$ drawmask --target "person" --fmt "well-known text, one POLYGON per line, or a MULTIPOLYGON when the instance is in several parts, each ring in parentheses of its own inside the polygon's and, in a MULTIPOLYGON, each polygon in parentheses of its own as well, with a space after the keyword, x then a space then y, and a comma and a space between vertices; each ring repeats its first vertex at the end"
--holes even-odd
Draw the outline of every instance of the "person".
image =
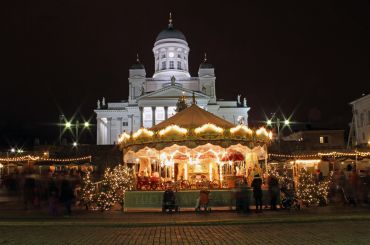
POLYGON ((58 189, 54 180, 52 177, 50 177, 48 185, 48 191, 49 211, 50 215, 55 216, 59 215, 58 214, 58 189))
POLYGON ((268 186, 270 197, 270 202, 271 210, 273 210, 277 211, 277 201, 279 193, 279 184, 278 180, 276 176, 270 176, 268 182, 268 186))
POLYGON ((168 187, 164 193, 163 195, 162 206, 162 212, 166 212, 167 209, 171 212, 174 208, 176 212, 177 211, 176 200, 175 194, 173 190, 172 191, 172 187, 168 187))
POLYGON ((251 186, 253 189, 253 194, 255 201, 256 208, 256 212, 262 212, 262 187, 261 189, 262 184, 262 180, 259 174, 255 174, 254 177, 253 182, 252 180, 251 186))
POLYGON ((200 190, 199 196, 196 201, 196 205, 195 209, 196 211, 200 211, 202 206, 204 209, 204 211, 208 211, 209 210, 208 206, 209 202, 209 197, 210 191, 205 189, 204 190, 200 190))
POLYGON ((247 184, 246 183, 242 183, 239 188, 236 194, 236 211, 244 213, 248 213, 250 212, 249 205, 249 200, 247 184))
POLYGON ((61 188, 60 199, 63 204, 64 204, 65 210, 65 214, 66 216, 70 216, 71 214, 71 209, 72 201, 74 197, 73 188, 72 190, 71 183, 65 178, 64 178, 61 183, 61 185, 60 190, 61 188))
POLYGON ((33 178, 34 177, 30 175, 26 177, 24 183, 24 206, 25 210, 28 210, 29 206, 29 204, 33 204, 34 200, 35 184, 35 179, 33 178))

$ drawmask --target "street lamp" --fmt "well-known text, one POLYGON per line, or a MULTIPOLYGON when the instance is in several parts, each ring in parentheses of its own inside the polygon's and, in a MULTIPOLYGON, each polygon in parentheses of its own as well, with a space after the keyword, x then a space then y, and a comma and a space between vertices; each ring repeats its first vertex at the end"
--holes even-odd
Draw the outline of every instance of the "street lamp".
POLYGON ((65 125, 66 128, 69 129, 72 127, 72 126, 71 122, 66 122, 65 125))
POLYGON ((16 149, 15 151, 15 148, 11 148, 10 152, 13 153, 15 153, 16 149))
MULTIPOLYGON (((74 141, 73 146, 77 146, 78 145, 79 135, 79 129, 81 126, 80 122, 77 119, 75 124, 74 122, 74 125, 72 121, 68 121, 64 124, 65 128, 65 129, 72 130, 74 127, 75 131, 75 143, 74 141)), ((82 126, 84 129, 88 129, 90 126, 90 125, 89 121, 85 121, 82 125, 82 126)))
POLYGON ((280 132, 281 126, 285 127, 290 125, 290 123, 291 123, 289 119, 285 119, 283 120, 279 118, 276 118, 276 121, 273 121, 274 117, 274 114, 272 118, 267 120, 266 122, 267 126, 272 127, 274 123, 275 124, 277 129, 277 136, 279 151, 280 153, 280 132))

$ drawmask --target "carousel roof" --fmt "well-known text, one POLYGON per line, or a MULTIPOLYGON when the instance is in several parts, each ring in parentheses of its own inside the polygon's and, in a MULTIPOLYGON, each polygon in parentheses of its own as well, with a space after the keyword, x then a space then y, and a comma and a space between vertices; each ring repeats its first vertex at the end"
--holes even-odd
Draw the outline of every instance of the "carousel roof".
POLYGON ((171 125, 177 125, 184 128, 194 128, 202 126, 202 125, 210 123, 223 128, 230 128, 235 126, 235 125, 209 112, 199 107, 195 104, 192 104, 191 106, 185 109, 164 121, 158 124, 151 128, 151 130, 158 130, 163 129, 171 125))

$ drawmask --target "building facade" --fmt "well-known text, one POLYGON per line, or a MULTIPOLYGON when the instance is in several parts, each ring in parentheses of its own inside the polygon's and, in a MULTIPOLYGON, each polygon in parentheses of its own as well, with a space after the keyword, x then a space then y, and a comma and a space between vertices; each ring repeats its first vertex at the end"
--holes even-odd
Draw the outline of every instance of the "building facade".
POLYGON ((345 147, 344 130, 322 129, 315 129, 313 130, 307 130, 295 132, 283 138, 283 142, 282 146, 285 147, 285 150, 291 153, 296 152, 307 152, 318 151, 339 150, 343 150, 345 147))
POLYGON ((200 64, 197 77, 192 77, 189 72, 189 66, 188 59, 190 50, 186 38, 183 33, 174 29, 171 17, 167 28, 159 33, 155 41, 153 49, 155 69, 154 73, 151 77, 147 77, 146 71, 144 65, 137 59, 136 63, 129 68, 129 95, 128 100, 119 102, 112 102, 106 103, 105 98, 97 103, 97 108, 94 110, 97 116, 97 145, 103 145, 116 144, 118 139, 118 135, 125 131, 129 133, 137 130, 141 127, 149 128, 176 114, 176 104, 180 96, 184 96, 190 102, 193 95, 194 95, 198 105, 204 109, 234 124, 242 123, 247 124, 249 107, 245 98, 241 101, 241 95, 238 95, 236 101, 231 101, 217 100, 216 91, 216 78, 214 68, 205 57, 204 62, 200 64))
POLYGON ((352 137, 352 141, 353 145, 360 146, 370 146, 370 93, 361 97, 350 103, 352 107, 353 116, 351 125, 350 136, 352 137))

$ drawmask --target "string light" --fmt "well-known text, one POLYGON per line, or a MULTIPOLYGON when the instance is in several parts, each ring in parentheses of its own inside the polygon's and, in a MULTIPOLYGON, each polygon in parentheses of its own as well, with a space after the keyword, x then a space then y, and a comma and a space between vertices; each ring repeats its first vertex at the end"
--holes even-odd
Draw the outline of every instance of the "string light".
POLYGON ((125 132, 124 132, 119 136, 118 143, 119 143, 128 141, 131 137, 130 135, 125 132))
POLYGON ((32 161, 44 161, 63 162, 70 162, 77 161, 90 160, 91 162, 91 156, 87 156, 75 158, 48 158, 36 156, 28 155, 20 157, 4 158, 0 158, 0 161, 3 162, 13 162, 32 161))
POLYGON ((159 135, 162 136, 172 133, 180 134, 182 135, 187 134, 188 130, 184 128, 182 128, 176 125, 169 125, 171 126, 167 126, 166 128, 159 131, 159 135))
MULTIPOLYGON (((224 140, 241 140, 239 136, 251 136, 255 133, 255 137, 247 137, 249 138, 244 140, 260 142, 269 142, 272 138, 272 132, 267 130, 263 127, 255 131, 251 129, 244 125, 240 125, 233 127, 226 131, 222 128, 215 125, 211 123, 208 123, 194 129, 189 129, 183 128, 177 125, 170 125, 163 129, 156 131, 152 131, 145 128, 141 128, 132 135, 132 137, 126 133, 120 134, 118 141, 122 147, 125 147, 134 144, 142 144, 144 139, 150 139, 149 143, 159 142, 157 143, 163 142, 174 141, 174 135, 179 136, 175 139, 178 141, 194 140, 195 135, 200 135, 203 133, 210 132, 211 134, 207 136, 208 140, 213 140, 211 139, 220 140, 219 135, 222 135, 224 140), (211 133, 219 134, 217 136, 211 133)), ((204 138, 200 138, 200 140, 204 140, 204 138)))
POLYGON ((233 134, 237 134, 239 133, 252 135, 253 133, 253 131, 251 129, 244 125, 238 125, 238 126, 231 128, 230 129, 230 133, 233 134))
POLYGON ((200 127, 194 129, 194 131, 197 135, 198 134, 211 131, 215 132, 219 134, 223 133, 224 130, 222 128, 215 125, 211 123, 206 123, 208 124, 205 124, 200 127))
POLYGON ((139 138, 152 137, 154 134, 154 132, 145 128, 141 128, 133 134, 133 138, 135 139, 139 138))
POLYGON ((354 156, 363 157, 368 157, 370 156, 370 152, 361 152, 357 151, 351 152, 338 152, 334 151, 334 152, 323 153, 321 152, 314 154, 295 154, 291 155, 285 154, 280 154, 270 153, 269 155, 270 157, 289 158, 308 158, 327 157, 356 157, 354 156))
POLYGON ((264 127, 259 128, 257 131, 256 129, 256 133, 259 137, 259 135, 263 135, 267 137, 269 137, 269 133, 267 131, 264 127))

